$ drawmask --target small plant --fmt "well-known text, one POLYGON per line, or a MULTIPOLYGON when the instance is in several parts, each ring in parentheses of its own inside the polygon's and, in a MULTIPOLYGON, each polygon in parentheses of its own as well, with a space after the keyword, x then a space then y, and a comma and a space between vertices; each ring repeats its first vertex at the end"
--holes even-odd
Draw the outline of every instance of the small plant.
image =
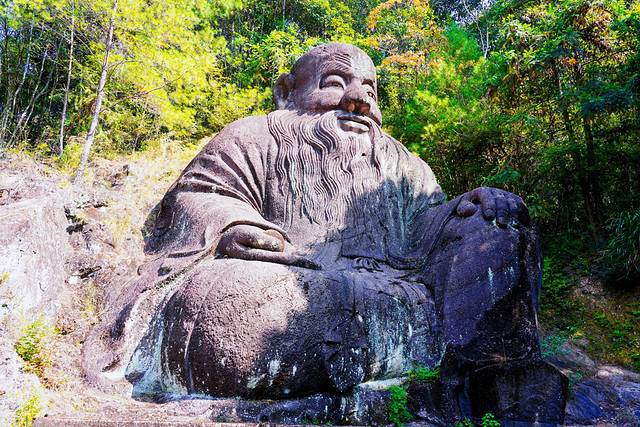
MULTIPOLYGON (((501 424, 490 411, 481 418, 479 426, 484 427, 500 427, 501 424)), ((455 423, 454 427, 475 427, 476 425, 472 420, 465 416, 462 420, 455 423)))
POLYGON ((610 277, 614 280, 629 280, 640 276, 640 209, 632 211, 623 212, 609 222, 609 229, 611 236, 606 247, 602 252, 602 259, 608 267, 610 277))
POLYGON ((540 344, 541 345, 542 357, 546 358, 558 355, 566 354, 567 351, 562 349, 562 347, 566 342, 568 338, 563 335, 549 335, 542 340, 540 344))
POLYGON ((35 419, 39 414, 42 409, 41 404, 40 397, 37 392, 33 392, 30 397, 23 402, 20 407, 16 410, 13 422, 11 423, 11 427, 31 427, 35 419))
POLYGON ((53 329, 45 323, 43 318, 40 318, 25 327, 21 336, 16 342, 14 346, 16 353, 25 361, 25 371, 36 374, 39 378, 43 377, 45 369, 51 365, 51 358, 46 348, 47 342, 51 337, 53 333, 53 329))
POLYGON ((412 370, 407 373, 409 380, 421 382, 426 383, 433 383, 439 380, 440 376, 440 367, 428 368, 420 366, 412 370))
POLYGON ((413 420, 413 416, 408 409, 408 395, 406 390, 400 386, 390 386, 387 390, 389 391, 390 397, 387 408, 389 421, 397 427, 402 427, 404 423, 413 420))
POLYGON ((455 423, 454 427, 475 427, 475 424, 467 417, 466 417, 462 419, 462 420, 455 423))
POLYGON ((77 141, 73 141, 65 146, 62 156, 58 157, 56 161, 57 168, 61 170, 69 173, 74 170, 78 167, 82 151, 82 145, 77 141))
POLYGON ((482 417, 481 422, 481 426, 484 427, 499 427, 502 425, 501 424, 490 411, 482 417))
POLYGON ((603 328, 606 328, 610 326, 610 324, 604 312, 596 312, 593 316, 595 323, 599 326, 603 328))
POLYGON ((620 328, 614 328, 610 335, 610 339, 612 343, 614 349, 620 349, 629 346, 628 333, 624 330, 620 328))
POLYGON ((5 271, 0 275, 0 284, 5 283, 7 283, 9 280, 9 272, 5 271))
POLYGON ((560 267, 560 262, 556 259, 552 257, 545 257, 544 260, 543 281, 542 289, 544 298, 543 303, 558 305, 562 303, 566 294, 572 285, 571 281, 564 273, 560 267))

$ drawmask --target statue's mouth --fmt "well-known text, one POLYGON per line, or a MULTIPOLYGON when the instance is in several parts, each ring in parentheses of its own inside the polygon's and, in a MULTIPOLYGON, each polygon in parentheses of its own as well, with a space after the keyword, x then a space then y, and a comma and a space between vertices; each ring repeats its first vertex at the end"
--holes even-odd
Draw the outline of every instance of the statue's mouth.
POLYGON ((345 131, 352 131, 357 133, 361 133, 368 132, 372 125, 370 119, 363 115, 345 112, 339 112, 337 116, 338 123, 341 128, 345 131))

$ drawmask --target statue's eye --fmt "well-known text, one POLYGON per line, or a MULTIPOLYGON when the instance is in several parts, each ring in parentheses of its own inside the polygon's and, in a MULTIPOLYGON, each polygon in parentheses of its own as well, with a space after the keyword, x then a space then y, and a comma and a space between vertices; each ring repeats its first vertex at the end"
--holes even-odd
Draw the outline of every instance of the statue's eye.
POLYGON ((366 91, 368 96, 374 100, 376 100, 376 95, 374 90, 371 85, 367 84, 365 84, 366 91))
POLYGON ((321 88, 335 87, 336 88, 343 89, 345 88, 345 84, 344 80, 341 76, 335 75, 331 75, 324 77, 321 84, 321 88))

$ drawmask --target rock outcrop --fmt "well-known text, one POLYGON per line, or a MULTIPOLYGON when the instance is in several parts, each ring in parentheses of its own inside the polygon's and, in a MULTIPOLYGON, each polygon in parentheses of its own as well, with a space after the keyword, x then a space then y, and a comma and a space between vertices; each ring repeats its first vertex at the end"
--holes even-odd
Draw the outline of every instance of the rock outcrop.
POLYGON ((42 393, 43 389, 35 375, 22 372, 23 363, 16 353, 14 343, 22 328, 39 319, 48 323, 53 323, 62 305, 61 296, 65 291, 67 277, 66 262, 71 252, 71 247, 66 230, 68 224, 64 209, 64 201, 53 181, 39 179, 19 172, 2 169, 0 173, 0 278, 0 424, 7 425, 12 421, 13 413, 19 405, 33 393, 42 393))

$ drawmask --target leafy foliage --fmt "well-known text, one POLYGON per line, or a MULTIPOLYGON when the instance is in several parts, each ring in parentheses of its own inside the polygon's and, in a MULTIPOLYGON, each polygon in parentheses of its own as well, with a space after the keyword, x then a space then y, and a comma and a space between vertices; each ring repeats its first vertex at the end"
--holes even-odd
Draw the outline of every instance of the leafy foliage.
POLYGON ((481 422, 481 426, 484 427, 500 427, 501 424, 492 413, 488 412, 482 417, 481 422))
POLYGON ((484 427, 500 427, 501 424, 495 417, 492 413, 488 412, 479 420, 480 424, 475 423, 467 417, 464 418, 460 421, 456 422, 455 427, 473 427, 477 425, 484 427))
POLYGON ((558 334, 554 335, 550 335, 546 337, 540 342, 542 358, 546 358, 552 356, 558 355, 563 353, 565 351, 561 348, 567 341, 568 338, 565 333, 561 335, 558 334))
POLYGON ((14 419, 11 424, 11 427, 31 427, 35 419, 39 414, 42 409, 41 400, 40 396, 37 392, 33 392, 17 409, 15 413, 14 419))
POLYGON ((629 211, 621 213, 610 221, 609 226, 611 236, 603 252, 604 261, 612 276, 617 279, 631 279, 640 277, 640 209, 633 211, 629 211))
POLYGON ((398 386, 391 386, 387 389, 389 392, 389 400, 387 408, 388 417, 389 421, 397 427, 402 427, 407 422, 413 420, 413 416, 409 411, 407 406, 408 400, 408 394, 404 387, 398 386))
POLYGON ((16 353, 22 358, 25 363, 25 371, 33 373, 42 378, 46 369, 51 365, 51 357, 47 349, 47 343, 53 333, 52 328, 46 324, 43 318, 39 318, 26 326, 21 336, 16 342, 14 346, 16 353))
POLYGON ((408 379, 411 381, 415 381, 427 383, 432 383, 438 381, 440 378, 440 367, 432 368, 428 368, 423 366, 419 366, 412 370, 407 373, 408 379))
POLYGON ((462 420, 455 423, 455 427, 473 427, 476 425, 468 418, 466 417, 462 419, 462 420))

